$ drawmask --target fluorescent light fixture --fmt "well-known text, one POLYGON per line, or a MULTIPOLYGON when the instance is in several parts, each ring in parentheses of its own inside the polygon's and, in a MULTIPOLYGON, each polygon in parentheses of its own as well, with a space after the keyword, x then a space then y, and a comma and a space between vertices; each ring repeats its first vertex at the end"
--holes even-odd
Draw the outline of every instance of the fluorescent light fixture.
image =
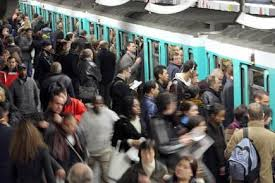
POLYGON ((152 3, 149 2, 145 8, 148 11, 159 14, 172 14, 180 12, 185 10, 189 8, 195 4, 198 0, 181 0, 181 3, 177 5, 165 6, 152 3))
POLYGON ((96 3, 106 6, 118 6, 126 3, 130 1, 131 0, 96 0, 96 3))
POLYGON ((242 12, 238 18, 237 18, 236 22, 243 25, 257 29, 275 29, 275 18, 258 17, 250 15, 243 13, 242 12))

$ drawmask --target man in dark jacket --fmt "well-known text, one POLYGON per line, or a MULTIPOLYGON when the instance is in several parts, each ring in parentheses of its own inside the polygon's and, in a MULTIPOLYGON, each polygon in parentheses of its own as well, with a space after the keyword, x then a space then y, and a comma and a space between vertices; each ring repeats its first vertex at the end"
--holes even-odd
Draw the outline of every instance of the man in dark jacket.
POLYGON ((156 81, 159 86, 159 90, 161 94, 162 93, 166 91, 167 91, 167 87, 169 83, 169 75, 166 67, 162 65, 159 65, 154 68, 154 76, 156 81))
POLYGON ((221 103, 220 93, 220 89, 222 85, 221 81, 216 77, 214 76, 209 76, 207 82, 208 80, 208 84, 209 88, 207 88, 205 92, 202 95, 202 100, 205 105, 209 105, 212 106, 216 103, 221 103))
POLYGON ((176 73, 180 73, 180 68, 182 64, 182 59, 181 55, 180 55, 176 53, 174 53, 176 54, 172 56, 173 58, 168 65, 167 70, 169 75, 169 79, 172 80, 173 80, 176 74, 176 73))
POLYGON ((100 91, 101 97, 102 95, 107 106, 110 106, 110 93, 109 95, 110 87, 111 83, 114 77, 115 71, 116 61, 116 57, 114 53, 108 50, 109 44, 108 46, 108 42, 104 41, 101 41, 99 45, 100 50, 99 51, 97 54, 96 61, 97 65, 99 68, 101 73, 102 79, 100 83, 100 91))
POLYGON ((32 61, 31 52, 33 47, 32 44, 33 39, 32 36, 32 29, 27 29, 20 35, 17 41, 18 46, 21 48, 22 54, 22 63, 24 63, 27 67, 27 73, 30 78, 32 75, 32 61))
POLYGON ((150 135, 150 124, 149 124, 151 117, 155 116, 157 112, 157 107, 155 103, 155 98, 158 96, 159 92, 159 88, 158 84, 154 81, 149 81, 144 84, 143 89, 144 97, 142 102, 141 111, 141 119, 144 124, 144 125, 149 133, 150 135))
POLYGON ((127 96, 133 95, 132 94, 131 90, 127 82, 127 80, 130 78, 131 74, 131 66, 126 64, 127 65, 120 65, 119 71, 117 75, 112 83, 110 90, 110 95, 112 99, 112 110, 114 110, 117 114, 121 114, 122 99, 127 96))
POLYGON ((50 71, 50 67, 53 61, 52 50, 52 46, 50 42, 46 41, 44 41, 41 46, 42 48, 42 49, 39 56, 37 66, 36 71, 34 75, 34 77, 39 83, 41 85, 43 80, 47 77, 46 76, 50 71))
POLYGON ((26 65, 22 63, 18 68, 19 75, 18 79, 14 81, 10 88, 10 92, 14 101, 14 104, 19 110, 23 115, 26 115, 38 112, 38 107, 40 103, 38 92, 38 88, 35 81, 31 78, 27 76, 27 69, 26 65))
POLYGON ((53 62, 50 69, 50 73, 48 75, 42 83, 40 87, 41 90, 40 93, 41 104, 44 110, 47 107, 48 103, 48 98, 50 94, 51 87, 55 87, 52 85, 56 85, 56 83, 58 83, 64 87, 70 97, 75 97, 73 86, 71 80, 67 75, 63 74, 62 73, 62 67, 60 63, 58 62, 53 62))

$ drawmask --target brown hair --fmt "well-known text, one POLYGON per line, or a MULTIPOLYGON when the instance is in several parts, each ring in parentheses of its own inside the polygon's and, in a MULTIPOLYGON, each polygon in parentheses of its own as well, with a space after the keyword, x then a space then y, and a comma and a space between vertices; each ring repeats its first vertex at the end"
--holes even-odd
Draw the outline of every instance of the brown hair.
POLYGON ((22 120, 16 128, 12 138, 11 140, 10 151, 10 156, 12 160, 21 162, 22 163, 26 163, 34 159, 38 152, 40 148, 47 148, 46 144, 45 144, 41 135, 37 128, 30 122, 28 121, 22 120))

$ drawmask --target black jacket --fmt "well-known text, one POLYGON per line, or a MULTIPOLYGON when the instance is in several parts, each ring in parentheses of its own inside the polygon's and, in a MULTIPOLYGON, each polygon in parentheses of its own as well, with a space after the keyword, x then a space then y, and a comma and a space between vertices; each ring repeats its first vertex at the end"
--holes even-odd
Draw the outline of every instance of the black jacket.
POLYGON ((101 83, 104 84, 106 84, 111 83, 114 77, 116 64, 116 55, 112 52, 106 49, 99 49, 101 50, 97 53, 96 62, 97 64, 100 69, 100 70, 102 77, 101 83))
POLYGON ((130 148, 129 144, 127 142, 128 139, 132 139, 137 140, 141 138, 142 137, 147 137, 147 135, 144 128, 141 122, 141 133, 138 132, 127 117, 121 115, 119 120, 114 124, 114 133, 112 139, 112 146, 116 147, 117 143, 118 140, 122 140, 121 141, 120 149, 122 149, 126 151, 130 148))
POLYGON ((12 183, 13 179, 12 174, 12 162, 9 155, 9 148, 11 139, 13 132, 13 128, 11 127, 6 126, 2 124, 0 124, 0 164, 0 172, 1 182, 6 183, 12 183))
MULTIPOLYGON (((126 171, 123 175, 118 181, 117 183, 138 183, 138 177, 140 173, 145 174, 141 163, 137 163, 139 164, 135 164, 126 171)), ((155 160, 155 169, 152 174, 150 178, 151 183, 159 183, 163 182, 163 176, 167 174, 167 170, 165 166, 157 160, 155 160)))
POLYGON ((50 74, 50 69, 51 65, 53 62, 53 56, 49 53, 48 53, 45 51, 41 51, 41 53, 40 53, 38 61, 36 70, 34 76, 35 79, 39 81, 40 84, 42 84, 42 82, 46 77, 49 72, 50 74))
POLYGON ((126 81, 121 78, 117 76, 112 83, 110 90, 110 95, 112 99, 112 110, 114 110, 117 114, 121 114, 121 110, 122 100, 124 97, 133 95, 133 94, 126 81))
POLYGON ((207 124, 207 134, 214 140, 214 144, 206 151, 203 158, 206 165, 215 177, 217 178, 219 174, 219 169, 224 166, 225 166, 226 161, 224 155, 224 153, 226 146, 224 135, 223 128, 222 126, 208 121, 207 124))

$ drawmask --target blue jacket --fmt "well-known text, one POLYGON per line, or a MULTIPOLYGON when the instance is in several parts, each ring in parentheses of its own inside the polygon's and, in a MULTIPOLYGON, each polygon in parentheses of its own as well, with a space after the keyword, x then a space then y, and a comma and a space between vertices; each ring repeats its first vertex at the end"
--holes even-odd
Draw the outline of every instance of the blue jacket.
POLYGON ((169 63, 168 68, 167 66, 167 71, 169 75, 169 79, 172 80, 173 80, 176 74, 176 73, 180 73, 180 66, 176 65, 172 63, 169 63))
POLYGON ((145 95, 142 102, 141 111, 141 119, 142 119, 141 121, 143 122, 146 129, 149 133, 150 135, 150 123, 149 125, 150 120, 157 112, 157 107, 153 98, 150 97, 145 95))

